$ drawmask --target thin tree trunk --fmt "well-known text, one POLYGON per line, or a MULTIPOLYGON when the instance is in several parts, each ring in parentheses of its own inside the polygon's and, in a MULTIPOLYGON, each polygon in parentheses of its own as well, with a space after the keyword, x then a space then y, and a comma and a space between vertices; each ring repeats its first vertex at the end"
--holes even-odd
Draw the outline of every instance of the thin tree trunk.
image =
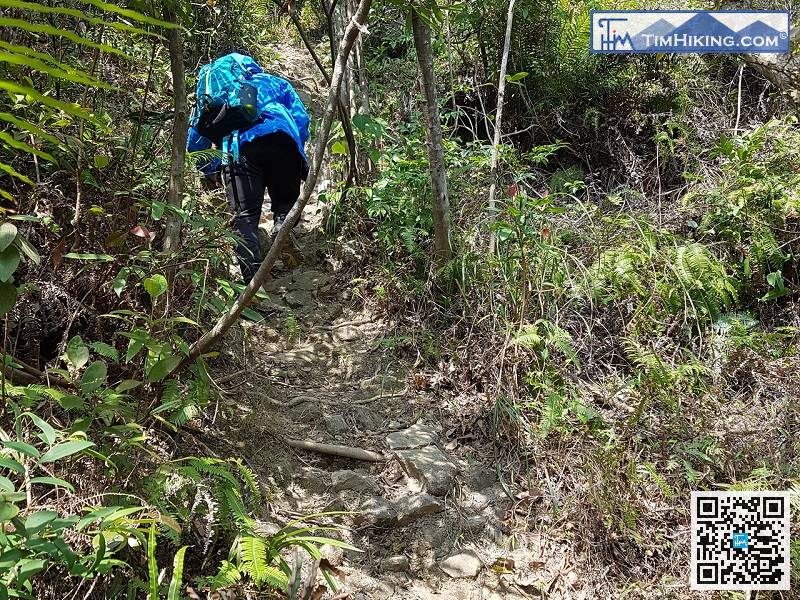
POLYGON ((218 341, 238 319, 244 309, 248 306, 259 290, 267 280, 274 265, 314 191, 327 147, 331 127, 337 107, 340 90, 348 56, 359 33, 366 23, 372 0, 361 0, 353 20, 349 23, 342 40, 336 61, 323 118, 318 132, 309 175, 305 182, 301 197, 286 217, 286 224, 277 235, 270 249, 252 280, 227 312, 221 316, 213 328, 192 345, 188 356, 176 370, 180 370, 195 360, 218 341))
POLYGON ((424 113, 426 124, 426 133, 433 200, 433 212, 435 235, 435 258, 440 265, 445 263, 452 255, 447 175, 445 161, 433 63, 430 27, 413 9, 411 15, 413 33, 418 65, 424 100, 424 113))
MULTIPOLYGON (((183 56, 182 28, 170 28, 167 32, 171 71, 173 83, 174 105, 174 117, 173 115, 171 166, 167 202, 168 206, 178 209, 181 208, 183 197, 185 162, 189 116, 183 56)), ((169 211, 166 216, 163 252, 167 254, 173 253, 180 243, 181 219, 177 213, 169 211)), ((164 19, 171 23, 177 23, 177 17, 172 9, 164 8, 164 19)))
MULTIPOLYGON (((356 156, 357 146, 352 128, 351 117, 345 107, 346 105, 340 101, 338 109, 341 123, 348 147, 349 157, 349 165, 344 188, 344 193, 348 190, 354 182, 359 183, 360 181, 356 156)), ((296 27, 300 37, 329 86, 331 85, 331 76, 327 71, 320 58, 313 47, 310 43, 300 20, 294 12, 290 12, 289 15, 296 27)), ((277 4, 281 5, 280 0, 276 0, 277 4)))
MULTIPOLYGON (((498 177, 498 159, 502 133, 502 124, 507 70, 513 24, 515 0, 509 0, 508 14, 504 47, 499 78, 497 111, 496 115, 494 137, 491 160, 490 187, 488 208, 489 212, 490 228, 495 220, 495 201, 498 177)), ((494 254, 496 246, 496 234, 490 229, 489 252, 494 254)))

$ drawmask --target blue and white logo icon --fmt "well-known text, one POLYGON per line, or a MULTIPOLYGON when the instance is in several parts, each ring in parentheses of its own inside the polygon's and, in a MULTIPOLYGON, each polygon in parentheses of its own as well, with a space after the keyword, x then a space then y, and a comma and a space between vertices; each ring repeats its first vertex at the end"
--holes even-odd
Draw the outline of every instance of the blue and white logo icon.
POLYGON ((749 533, 734 533, 732 537, 732 547, 735 549, 747 549, 749 546, 749 533))
POLYGON ((596 53, 788 53, 790 49, 790 28, 788 11, 592 11, 591 52, 596 53))

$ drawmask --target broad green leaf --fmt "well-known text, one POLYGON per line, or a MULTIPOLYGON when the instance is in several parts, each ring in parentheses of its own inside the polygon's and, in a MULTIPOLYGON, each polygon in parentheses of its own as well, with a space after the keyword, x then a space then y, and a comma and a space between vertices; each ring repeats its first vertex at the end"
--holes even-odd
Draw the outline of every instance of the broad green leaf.
POLYGON ((37 265, 41 265, 41 258, 38 252, 28 240, 23 235, 18 235, 15 241, 15 243, 22 252, 24 254, 37 265))
MULTIPOLYGON (((14 168, 4 162, 0 162, 0 169, 8 174, 13 177, 29 185, 33 185, 33 181, 31 179, 15 170, 14 168)), ((0 79, 0 88, 2 88, 3 81, 4 80, 0 79)))
POLYGON ((18 268, 21 259, 19 251, 16 246, 12 244, 0 253, 0 281, 7 282, 11 280, 14 273, 18 268))
POLYGON ((245 308, 242 312, 242 316, 248 320, 256 323, 260 323, 266 320, 266 318, 255 310, 249 308, 245 308))
POLYGON ((67 345, 66 354, 69 361, 76 369, 80 369, 89 362, 90 353, 89 349, 79 335, 77 335, 70 339, 67 345))
POLYGON ((106 550, 106 546, 105 533, 101 531, 93 540, 94 545, 96 540, 97 551, 95 558, 90 566, 88 570, 91 573, 95 571, 104 557, 106 550))
POLYGON ((526 78, 529 74, 528 72, 519 72, 513 75, 506 75, 506 81, 510 83, 515 83, 520 81, 526 78))
POLYGON ((11 458, 5 457, 0 457, 0 468, 8 469, 15 472, 19 474, 24 474, 25 470, 22 464, 15 460, 11 458))
POLYGON ((154 300, 166 292, 168 288, 168 283, 165 277, 160 274, 156 274, 151 277, 146 278, 143 283, 145 289, 152 299, 154 300))
POLYGON ((0 282, 0 317, 6 314, 15 306, 17 299, 17 289, 13 284, 6 282, 0 282))
MULTIPOLYGON (((17 140, 6 132, 0 131, 0 139, 12 148, 34 155, 53 164, 57 164, 57 160, 50 154, 36 148, 25 142, 17 140)), ((2 54, 0 51, 0 61, 2 58, 2 54)))
POLYGON ((148 372, 148 381, 155 383, 161 381, 166 377, 181 363, 182 359, 180 356, 175 356, 169 355, 165 358, 163 358, 155 363, 148 372))
MULTIPOLYGON (((20 511, 19 507, 15 504, 5 501, 0 501, 0 522, 7 522, 18 515, 20 511)), ((5 554, 2 556, 5 557, 5 554)))
POLYGON ((151 215, 154 221, 159 221, 163 216, 167 205, 163 202, 153 200, 151 204, 151 215))
POLYGON ((331 153, 341 155, 348 155, 348 150, 347 145, 341 141, 335 141, 331 147, 331 153))
POLYGON ((15 440, 0 441, 3 445, 31 458, 37 458, 40 456, 40 452, 33 446, 24 442, 15 440))
POLYGON ((127 267, 123 267, 119 272, 115 278, 112 282, 111 287, 119 298, 127 285, 128 277, 130 273, 130 269, 127 267))
POLYGON ((66 410, 70 410, 74 409, 83 410, 85 407, 85 403, 83 399, 78 396, 72 395, 65 395, 57 400, 60 405, 66 410))
POLYGON ((35 533, 44 527, 44 526, 53 521, 59 516, 57 512, 45 510, 43 511, 36 512, 27 517, 24 524, 25 528, 28 533, 35 533))
POLYGON ((80 385, 82 391, 87 394, 96 391, 106 382, 107 372, 107 367, 104 361, 96 361, 91 364, 87 368, 82 377, 80 385))
POLYGON ((141 339, 131 338, 129 342, 126 354, 126 362, 130 362, 144 347, 145 343, 141 339))
POLYGON ((0 120, 8 122, 23 130, 27 131, 39 138, 49 142, 63 149, 63 142, 54 136, 49 134, 34 124, 19 118, 9 113, 0 112, 0 120))
POLYGON ((94 155, 94 166, 99 169, 102 169, 106 167, 110 164, 110 157, 103 155, 94 155))
POLYGON ((67 258, 81 260, 97 261, 106 262, 112 262, 116 260, 113 256, 105 254, 87 253, 67 253, 63 254, 63 258, 67 258))
POLYGON ((45 476, 41 477, 34 477, 29 481, 33 484, 45 484, 50 485, 56 487, 63 487, 71 492, 75 492, 74 486, 68 482, 62 479, 56 477, 45 476))
POLYGON ((56 430, 48 423, 35 414, 30 412, 27 412, 22 415, 29 417, 42 432, 45 441, 48 445, 52 445, 55 441, 56 437, 56 430))
POLYGON ((153 25, 169 29, 179 28, 180 26, 172 23, 154 18, 135 11, 120 7, 115 4, 104 2, 101 0, 78 0, 82 3, 94 6, 106 12, 114 13, 145 24, 153 25))
POLYGON ((18 586, 22 585, 26 581, 37 573, 45 569, 48 563, 45 559, 23 559, 18 564, 18 568, 16 582, 18 586))
POLYGON ((0 16, 0 26, 20 29, 34 33, 39 33, 47 35, 61 37, 69 40, 76 44, 103 51, 109 54, 114 54, 126 59, 136 62, 134 58, 126 54, 122 51, 109 45, 97 43, 87 38, 81 36, 71 31, 57 28, 47 24, 33 22, 20 19, 11 18, 0 16))
POLYGON ((123 393, 129 391, 138 387, 142 385, 141 381, 129 379, 122 382, 116 386, 115 391, 119 393, 123 393))
POLYGON ((6 477, 0 475, 0 492, 16 492, 16 487, 12 481, 6 477))
POLYGON ((159 600, 159 596, 158 567, 155 556, 156 543, 156 528, 155 524, 151 524, 149 531, 147 547, 148 565, 148 575, 150 591, 150 596, 149 600, 159 600))
POLYGON ((167 600, 180 600, 181 592, 181 587, 183 572, 184 557, 187 547, 184 546, 179 549, 174 558, 173 565, 173 573, 168 592, 167 600))
POLYGON ((66 8, 55 6, 49 6, 37 3, 20 0, 0 0, 0 6, 25 10, 32 10, 39 13, 50 14, 58 14, 72 16, 78 19, 84 20, 93 25, 101 25, 113 28, 123 32, 141 35, 152 36, 162 38, 158 34, 122 23, 108 21, 98 18, 92 18, 86 12, 75 9, 66 8))
POLYGON ((26 96, 44 105, 91 122, 102 127, 102 123, 96 117, 79 106, 80 105, 60 101, 48 96, 43 95, 33 88, 21 85, 4 79, 0 79, 0 90, 4 90, 10 93, 26 96))
POLYGON ((18 231, 16 226, 13 223, 5 222, 0 225, 0 251, 4 251, 14 241, 17 236, 18 231))
POLYGON ((94 446, 94 443, 86 440, 71 440, 57 444, 51 448, 43 455, 39 461, 41 463, 47 463, 56 461, 80 452, 90 447, 94 446))

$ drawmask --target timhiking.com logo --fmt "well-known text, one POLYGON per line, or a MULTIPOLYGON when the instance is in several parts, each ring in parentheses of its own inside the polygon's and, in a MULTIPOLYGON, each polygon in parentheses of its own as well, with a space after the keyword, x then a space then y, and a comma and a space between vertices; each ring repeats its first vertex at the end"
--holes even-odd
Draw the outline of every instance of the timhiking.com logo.
POLYGON ((592 11, 591 48, 592 53, 788 53, 790 48, 789 32, 790 28, 788 11, 592 11))

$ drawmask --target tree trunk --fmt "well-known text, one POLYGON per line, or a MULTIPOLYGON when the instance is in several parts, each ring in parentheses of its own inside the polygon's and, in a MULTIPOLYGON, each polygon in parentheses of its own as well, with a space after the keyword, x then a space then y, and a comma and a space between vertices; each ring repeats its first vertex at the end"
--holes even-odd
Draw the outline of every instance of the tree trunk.
MULTIPOLYGON (((495 199, 497 187, 498 176, 497 172, 499 151, 502 133, 502 125, 507 69, 513 25, 515 0, 509 0, 505 40, 498 85, 498 97, 494 136, 491 160, 490 188, 488 208, 490 227, 495 221, 495 199)), ((489 252, 494 254, 496 245, 496 236, 493 230, 490 230, 489 252)))
MULTIPOLYGON (((185 71, 183 60, 183 46, 182 31, 180 27, 167 30, 171 72, 173 83, 174 105, 174 113, 172 131, 172 146, 170 175, 167 202, 168 206, 178 209, 182 207, 186 148, 187 143, 189 114, 188 110, 185 71)), ((172 211, 168 211, 166 215, 165 231, 163 245, 163 252, 167 254, 174 252, 180 243, 181 221, 180 216, 172 211)), ((171 8, 164 8, 164 19, 171 23, 177 23, 176 13, 171 8)))
POLYGON ((218 341, 238 319, 242 312, 249 304, 266 281, 274 265, 314 191, 327 147, 331 127, 337 107, 343 76, 351 49, 359 33, 366 23, 372 0, 361 0, 353 20, 348 25, 342 40, 336 61, 323 118, 318 132, 308 177, 305 182, 301 197, 287 216, 285 225, 278 234, 255 276, 232 306, 218 321, 213 328, 192 345, 188 356, 175 370, 180 370, 196 359, 218 341))
POLYGON ((433 200, 433 212, 435 235, 435 258, 440 265, 444 264, 452 255, 447 177, 435 80, 430 27, 413 9, 411 15, 413 33, 420 78, 424 99, 423 111, 426 123, 426 133, 433 200))

